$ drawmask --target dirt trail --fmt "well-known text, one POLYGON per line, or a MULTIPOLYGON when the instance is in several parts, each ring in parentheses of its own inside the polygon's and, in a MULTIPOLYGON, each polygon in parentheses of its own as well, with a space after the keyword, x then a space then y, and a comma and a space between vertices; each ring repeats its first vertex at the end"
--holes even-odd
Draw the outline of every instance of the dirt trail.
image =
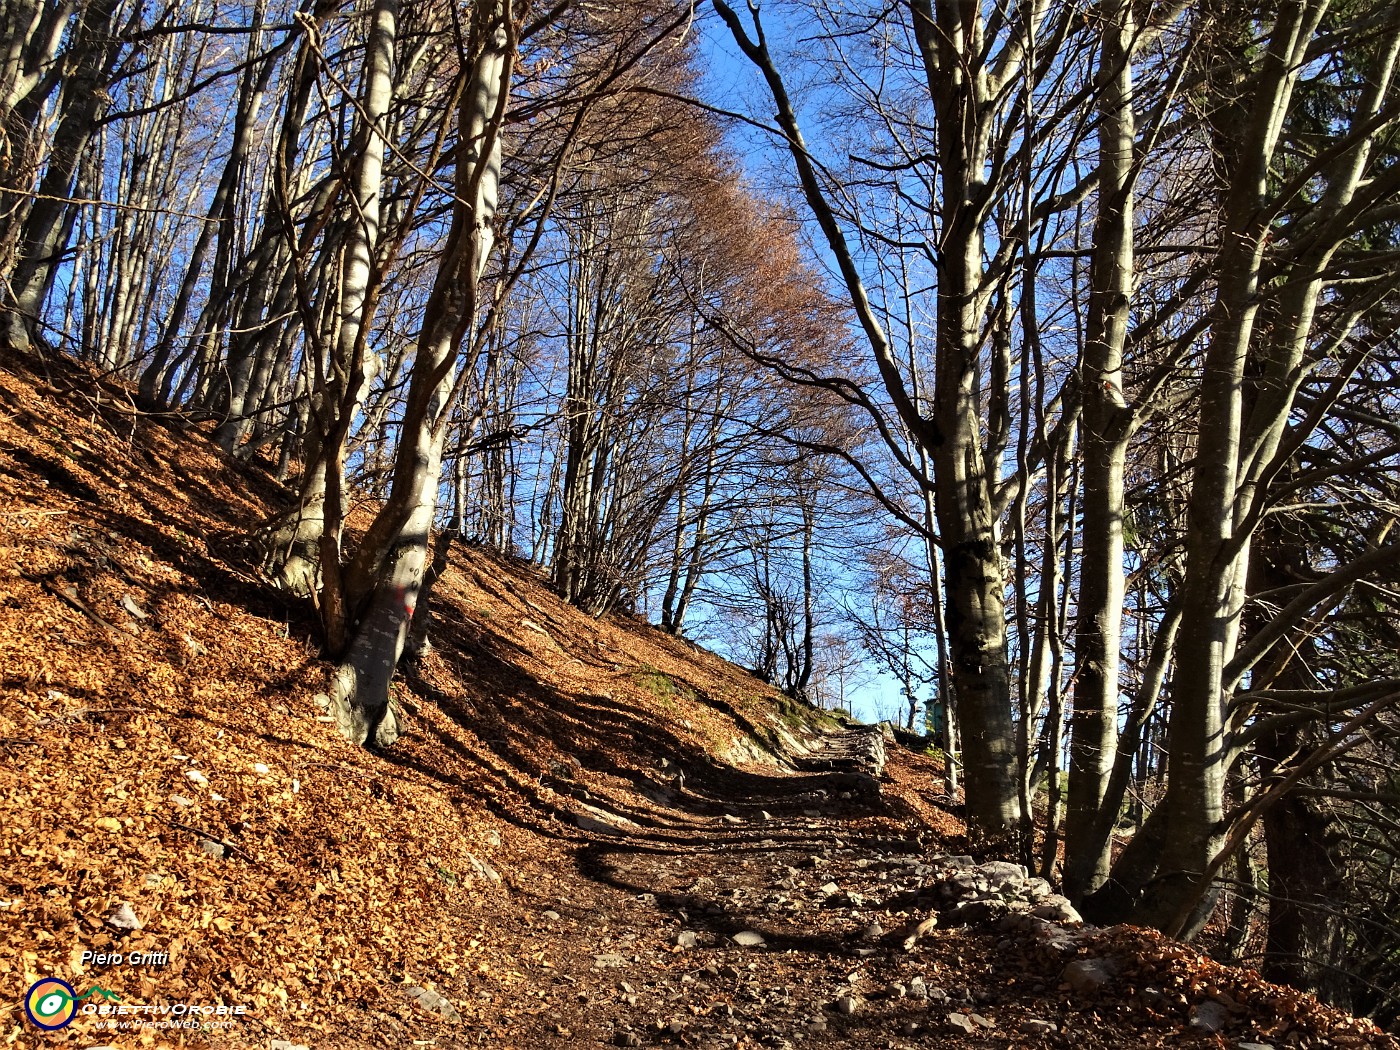
POLYGON ((919 1047, 1396 1046, 1363 1023, 1162 939, 1125 929, 1086 934, 1030 915, 962 928, 1009 907, 1030 882, 1009 863, 938 860, 967 851, 954 801, 937 795, 938 763, 797 705, 718 656, 624 615, 594 621, 550 594, 534 565, 460 544, 436 590, 435 647, 396 687, 410 731, 389 753, 371 753, 344 743, 311 700, 326 680, 310 609, 269 587, 240 540, 289 495, 266 474, 222 456, 199 432, 128 415, 124 391, 59 360, 41 377, 0 358, 0 909, 0 1036, 9 1044, 344 1049, 487 1046, 506 1050, 607 1045, 919 1047), (247 1018, 222 1033, 100 1034, 86 1015, 62 1033, 40 1038, 21 1014, 21 997, 41 977, 103 987, 127 1004, 247 1004, 247 1018), (83 965, 85 951, 166 954, 160 969, 83 965), (908 927, 937 913, 940 924, 906 946, 908 927), (117 913, 138 916, 139 931, 113 925, 117 913), (1206 1011, 1218 1033, 1191 1026, 1206 1011), (1114 971, 1095 985, 1094 964, 1114 971))

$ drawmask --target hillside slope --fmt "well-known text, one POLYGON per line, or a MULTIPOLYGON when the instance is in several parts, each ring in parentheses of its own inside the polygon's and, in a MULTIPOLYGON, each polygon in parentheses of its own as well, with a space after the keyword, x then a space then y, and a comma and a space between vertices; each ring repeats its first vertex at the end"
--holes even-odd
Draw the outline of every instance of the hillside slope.
POLYGON ((594 622, 557 600, 529 566, 459 545, 437 590, 435 646, 398 687, 408 735, 383 755, 347 746, 313 701, 326 682, 308 611, 267 586, 245 559, 240 538, 286 497, 268 475, 229 462, 200 434, 136 414, 123 390, 59 361, 42 370, 12 358, 0 363, 0 1036, 17 1045, 307 1047, 672 1045, 793 1046, 1235 1045, 1240 1038, 1296 1046, 1393 1045, 1368 1026, 1144 933, 1109 930, 1047 945, 1009 929, 940 929, 907 951, 884 930, 918 918, 930 856, 962 852, 961 825, 937 796, 933 760, 893 749, 879 792, 846 759, 850 734, 705 651, 626 617, 594 622), (84 1007, 115 1001, 168 1020, 177 1004, 245 1009, 224 1027, 109 1030, 84 1007), (43 978, 60 978, 86 999, 71 1026, 45 1034, 25 1019, 24 992, 43 978), (1087 991, 1061 984, 1067 959, 1117 958, 1115 980, 1087 991), (1219 1035, 1188 1024, 1205 1000, 1229 1005, 1219 1035), (764 942, 746 948, 732 938, 747 931, 764 942), (138 966, 94 960, 118 952, 138 966))

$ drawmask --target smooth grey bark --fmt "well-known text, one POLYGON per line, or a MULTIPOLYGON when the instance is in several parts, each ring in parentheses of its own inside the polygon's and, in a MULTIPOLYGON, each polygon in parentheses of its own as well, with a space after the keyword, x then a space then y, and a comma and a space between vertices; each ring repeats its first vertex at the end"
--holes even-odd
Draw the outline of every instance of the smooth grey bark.
POLYGON ((5 0, 0 3, 0 145, 0 260, 0 275, 12 271, 33 184, 41 158, 42 116, 48 99, 57 88, 67 56, 59 54, 66 34, 80 5, 72 0, 5 0))
POLYGON ((1387 110, 1400 40, 1400 19, 1390 23, 1350 127, 1339 132, 1340 148, 1318 154, 1317 169, 1306 176, 1324 187, 1291 228, 1307 231, 1292 241, 1286 282, 1268 282, 1273 211, 1293 205, 1299 182, 1275 190, 1269 177, 1297 85, 1327 3, 1301 1, 1281 4, 1257 69, 1243 86, 1248 118, 1239 126, 1216 126, 1225 154, 1217 281, 1201 394, 1198 445, 1188 505, 1188 534, 1175 667, 1167 794, 1160 808, 1163 848, 1114 867, 1113 878, 1133 902, 1130 920, 1190 938, 1206 923, 1214 901, 1210 880, 1225 858, 1224 777, 1234 756, 1224 717, 1232 684, 1230 666, 1237 649, 1252 535, 1261 520, 1269 487, 1316 421, 1289 431, 1289 414, 1317 343, 1314 332, 1319 303, 1330 282, 1329 263, 1342 244, 1370 220, 1381 194, 1393 192, 1393 174, 1368 171, 1372 146, 1396 118, 1387 110), (1251 366, 1264 376, 1260 395, 1246 403, 1244 377, 1251 366), (1267 328, 1257 325, 1264 305, 1270 309, 1267 328))
MULTIPOLYGON (((363 344, 367 282, 347 325, 336 326, 331 319, 342 317, 339 280, 347 270, 358 273, 352 259, 372 248, 369 223, 353 220, 338 228, 328 219, 335 200, 335 182, 327 179, 314 196, 306 222, 313 228, 324 223, 329 227, 314 268, 321 299, 313 304, 297 258, 302 249, 291 223, 291 198, 300 140, 319 61, 308 44, 299 53, 281 129, 276 183, 265 222, 268 247, 285 239, 291 259, 274 301, 281 310, 300 298, 302 328, 308 335, 305 354, 314 361, 302 446, 304 469, 299 483, 297 503, 269 528, 264 568, 290 593, 313 596, 322 585, 322 540, 329 529, 337 551, 342 520, 342 456, 346 437, 377 373, 378 356, 366 353, 363 344), (344 252, 342 238, 348 238, 359 246, 344 252), (323 333, 328 326, 335 340, 328 345, 323 333)), ((351 193, 364 194, 376 219, 385 145, 383 122, 393 94, 394 54, 397 36, 397 4, 376 5, 371 11, 362 89, 367 105, 372 99, 375 109, 357 116, 352 142, 361 149, 353 157, 351 193)), ((241 421, 229 419, 224 428, 241 429, 241 421)))
POLYGON ((956 690, 970 823, 987 835, 1013 832, 1021 823, 1019 782, 1004 608, 1005 579, 978 408, 979 355, 988 303, 985 280, 983 223, 990 200, 986 177, 996 95, 982 54, 984 26, 977 6, 913 0, 914 29, 935 114, 944 217, 937 263, 936 350, 933 396, 935 504, 943 553, 951 673, 956 690))
MULTIPOLYGON (((236 196, 251 153, 256 113, 276 64, 275 54, 247 68, 240 85, 239 100, 233 116, 233 131, 230 148, 204 222, 200 227, 171 310, 166 318, 161 335, 152 352, 151 359, 139 378, 139 403, 154 411, 167 408, 173 371, 172 358, 194 295, 203 277, 209 253, 218 240, 228 241, 236 196)), ((260 23, 264 9, 259 3, 253 15, 260 23)), ((212 288, 208 296, 215 297, 212 288)))
POLYGON ((1070 741, 1068 799, 1064 826, 1065 860, 1063 875, 1066 895, 1076 901, 1102 884, 1109 867, 1109 837, 1099 833, 1099 818, 1118 734, 1119 687, 1124 590, 1124 474, 1133 414, 1124 401, 1123 364, 1135 277, 1134 244, 1135 122, 1133 80, 1134 15, 1130 0, 1113 0, 1100 5, 1101 45, 1098 66, 1098 177, 1086 338, 1083 359, 1083 456, 1082 549, 1075 649, 1076 679, 1070 741))
MULTIPOLYGON (((1024 54, 1025 33, 1008 44, 996 71, 986 66, 980 6, 916 0, 911 4, 914 31, 936 116, 942 219, 937 256, 936 362, 930 415, 925 415, 912 397, 890 341, 870 301, 861 273, 803 136, 787 88, 771 56, 756 6, 750 6, 752 34, 724 0, 711 0, 741 50, 764 77, 807 204, 830 249, 893 409, 917 446, 927 451, 935 471, 934 503, 942 551, 949 672, 956 701, 964 764, 968 820, 977 833, 995 838, 1018 828, 1021 815, 1004 604, 1005 576, 996 535, 997 517, 981 440, 978 389, 982 326, 989 304, 985 279, 983 223, 991 200, 985 173, 1001 88, 999 78, 1013 76, 1024 54)), ((895 457, 917 478, 917 469, 893 442, 886 441, 895 457)))
POLYGON ((48 296, 76 216, 76 208, 69 200, 86 148, 96 130, 98 118, 107 105, 105 87, 115 67, 119 51, 112 26, 119 0, 94 0, 83 11, 75 36, 76 67, 64 84, 60 116, 48 162, 20 236, 18 257, 5 289, 0 337, 11 345, 25 349, 37 335, 44 303, 48 296))
POLYGON ((389 686, 406 643, 422 587, 440 480, 443 445, 449 424, 455 362, 465 330, 478 319, 480 283, 494 244, 493 221, 498 203, 501 172, 501 131, 507 106, 516 44, 508 0, 496 0, 475 7, 465 60, 472 64, 461 103, 452 222, 425 312, 412 371, 389 498, 374 519, 349 566, 332 581, 322 605, 341 604, 338 614, 347 617, 348 643, 333 674, 327 699, 341 732, 352 742, 388 747, 400 734, 398 718, 390 703, 389 686))

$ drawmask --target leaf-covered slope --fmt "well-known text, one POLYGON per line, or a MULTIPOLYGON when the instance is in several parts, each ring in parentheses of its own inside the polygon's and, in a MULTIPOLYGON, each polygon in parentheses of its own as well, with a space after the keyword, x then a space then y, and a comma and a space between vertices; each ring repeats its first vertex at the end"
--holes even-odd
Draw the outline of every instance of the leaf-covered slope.
POLYGON ((270 477, 231 463, 204 438, 135 414, 123 391, 57 361, 39 376, 12 358, 0 368, 0 890, 0 1033, 33 1039, 19 1005, 22 991, 43 975, 110 988, 127 1002, 202 1001, 246 1004, 256 1017, 237 1038, 254 1045, 268 1030, 337 1033, 329 1045, 352 1046, 351 1033, 412 1020, 423 1011, 397 988, 445 987, 502 962, 490 928, 499 874, 550 866, 585 834, 574 817, 587 809, 634 820, 637 779, 695 765, 705 750, 761 758, 747 732, 775 741, 783 725, 765 689, 738 669, 686 643, 630 622, 591 622, 552 597, 526 567, 460 547, 436 593, 443 620, 437 646, 399 691, 411 733, 393 752, 378 758, 344 744, 312 701, 326 678, 307 613, 263 584, 242 559, 239 538, 286 498, 270 477), (81 962, 82 951, 168 951, 165 968, 94 968, 81 962), (104 920, 124 900, 144 927, 124 934, 104 920))
POLYGON ((838 775, 792 768, 832 725, 773 694, 738 667, 627 617, 594 622, 556 599, 528 566, 458 545, 436 591, 435 647, 396 686, 409 734, 386 754, 347 746, 314 702, 326 679, 308 611, 264 584, 240 540, 287 496, 265 473, 227 461, 201 434, 135 414, 123 390, 59 361, 40 374, 14 359, 0 361, 0 1037, 17 1045, 361 1048, 414 1046, 536 1048, 618 1045, 1021 1047, 1225 1046, 1248 1040, 1297 1046, 1393 1046, 1369 1026, 1149 933, 1119 929, 1083 934, 1052 959, 1034 939, 996 930, 938 929, 907 953, 872 932, 921 919, 901 885, 929 853, 961 853, 967 847, 930 758, 893 749, 879 801, 848 790, 838 775), (68 980, 88 1004, 246 1006, 228 1029, 99 1030, 92 1014, 46 1036, 25 1020, 21 997, 41 977, 68 980), (1061 982, 1067 958, 1118 959, 1116 981, 1086 993, 1061 982), (1207 999, 1224 1007, 1229 1039, 1189 1027, 1207 999), (167 954, 164 966, 98 965, 82 953, 167 954), (730 935, 757 930, 769 943, 746 948, 730 935))

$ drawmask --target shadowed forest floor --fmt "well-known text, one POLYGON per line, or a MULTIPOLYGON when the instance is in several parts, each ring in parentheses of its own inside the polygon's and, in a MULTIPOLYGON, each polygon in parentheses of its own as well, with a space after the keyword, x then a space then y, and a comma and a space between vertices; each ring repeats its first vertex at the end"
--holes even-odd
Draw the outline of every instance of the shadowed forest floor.
POLYGON ((555 598, 531 566, 458 544, 436 593, 435 647, 398 686, 408 736, 383 755, 347 746, 312 701, 326 681, 310 610, 275 591, 258 575, 241 538, 288 498, 269 474, 223 457, 198 429, 137 415, 124 391, 60 362, 39 370, 11 358, 0 362, 0 1029, 13 1045, 307 1047, 799 1046, 903 1047, 1396 1046, 1370 1026, 1140 930, 1089 931, 1053 953, 1030 937, 993 929, 935 929, 907 952, 894 935, 923 914, 911 901, 928 858, 966 851, 962 826, 933 759, 894 747, 877 795, 843 767, 847 728, 785 701, 741 669, 627 616, 591 621, 555 598), (125 1004, 243 1004, 248 1011, 225 1030, 104 1031, 91 1014, 47 1035, 25 1021, 22 995, 43 976, 107 990, 125 1004), (1117 979, 1092 992, 1064 986, 1068 958, 1120 958, 1117 979), (165 966, 95 966, 83 952, 168 953, 165 966), (1229 1020, 1219 1034, 1191 1029, 1192 1010, 1207 1000, 1225 1005, 1229 1020), (141 928, 118 930, 112 916, 125 902, 141 928), (801 759, 830 754, 836 768, 803 772, 801 759))

